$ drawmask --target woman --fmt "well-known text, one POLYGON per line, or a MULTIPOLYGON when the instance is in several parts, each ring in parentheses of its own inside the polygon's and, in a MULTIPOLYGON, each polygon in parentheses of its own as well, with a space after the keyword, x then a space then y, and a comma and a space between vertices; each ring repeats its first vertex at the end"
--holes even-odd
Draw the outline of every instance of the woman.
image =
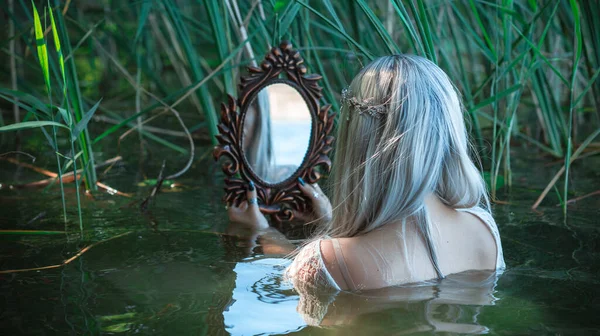
MULTIPOLYGON (((321 226, 319 234, 301 249, 285 274, 299 290, 310 288, 325 288, 339 290, 366 290, 429 280, 469 270, 501 270, 505 267, 498 230, 491 215, 485 185, 479 172, 469 157, 469 147, 459 96, 447 75, 435 64, 419 56, 398 55, 379 58, 368 65, 355 77, 348 89, 344 91, 332 176, 333 208, 317 186, 306 185, 300 180, 301 188, 312 200, 318 218, 332 218, 321 226)), ((257 207, 255 189, 251 185, 248 192, 249 203, 229 210, 231 220, 258 231, 268 229, 268 223, 257 207)))

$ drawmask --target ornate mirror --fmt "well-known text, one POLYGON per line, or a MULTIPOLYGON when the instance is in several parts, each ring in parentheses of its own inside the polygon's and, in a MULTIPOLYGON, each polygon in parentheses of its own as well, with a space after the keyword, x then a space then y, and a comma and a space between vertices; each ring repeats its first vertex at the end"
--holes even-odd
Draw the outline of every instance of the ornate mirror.
POLYGON ((219 144, 214 150, 215 161, 223 157, 222 170, 226 174, 224 203, 237 205, 246 199, 246 189, 250 180, 256 184, 259 207, 262 212, 271 216, 276 223, 293 220, 292 209, 303 212, 310 209, 309 201, 298 188, 298 177, 309 183, 315 183, 330 170, 331 162, 328 156, 334 138, 330 134, 333 127, 334 115, 330 113, 330 105, 321 106, 319 102, 322 96, 318 82, 322 77, 317 74, 307 74, 307 69, 301 56, 288 42, 282 42, 280 46, 272 49, 266 56, 260 67, 248 67, 249 74, 241 78, 239 99, 229 96, 229 103, 221 105, 221 121, 218 127, 220 133, 217 137, 219 144))

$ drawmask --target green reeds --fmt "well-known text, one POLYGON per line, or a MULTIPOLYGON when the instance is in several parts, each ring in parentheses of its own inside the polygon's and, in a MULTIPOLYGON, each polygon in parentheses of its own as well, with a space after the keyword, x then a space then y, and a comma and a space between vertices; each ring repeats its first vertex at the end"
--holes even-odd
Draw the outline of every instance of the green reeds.
MULTIPOLYGON (((147 138, 184 156, 186 149, 158 134, 152 134, 132 121, 143 115, 145 123, 168 106, 177 108, 194 129, 202 128, 214 143, 219 105, 226 94, 235 94, 235 85, 245 66, 260 61, 269 48, 281 38, 289 39, 300 49, 310 70, 323 75, 324 101, 338 107, 339 94, 363 64, 376 57, 393 53, 413 53, 429 58, 446 71, 462 93, 466 116, 477 151, 481 154, 494 199, 498 188, 511 188, 515 141, 526 150, 566 162, 564 179, 557 182, 566 209, 573 153, 583 150, 594 141, 588 138, 600 130, 600 20, 597 15, 600 5, 594 1, 555 0, 443 1, 408 0, 370 1, 363 0, 333 1, 145 0, 133 3, 113 1, 102 2, 102 11, 90 11, 73 1, 66 16, 59 9, 59 1, 55 0, 51 18, 55 43, 59 41, 58 57, 48 57, 48 74, 44 73, 44 80, 54 84, 52 73, 60 73, 56 81, 64 91, 58 99, 61 109, 42 109, 25 96, 22 101, 10 98, 37 120, 18 127, 54 126, 59 139, 66 125, 75 136, 73 155, 79 154, 78 167, 83 165, 86 187, 90 189, 95 185, 92 144, 117 142, 114 135, 124 127, 135 128, 147 138), (95 137, 90 137, 87 126, 75 131, 75 125, 86 119, 82 92, 91 80, 97 88, 101 82, 108 89, 96 95, 107 97, 100 112, 119 124, 104 127, 95 137), (78 82, 75 52, 78 48, 85 49, 79 59, 90 58, 90 63, 101 62, 104 70, 85 82, 78 82), (61 65, 61 52, 66 57, 61 65), (501 187, 496 181, 505 181, 501 187)), ((17 36, 28 35, 17 13, 11 13, 17 36)), ((24 78, 18 78, 25 88, 32 87, 24 78)), ((3 90, 0 96, 19 98, 3 90)), ((27 56, 11 55, 26 63, 27 56)))
MULTIPOLYGON (((56 23, 53 23, 55 42, 62 45, 57 47, 57 51, 61 66, 61 75, 63 79, 65 97, 67 101, 68 110, 72 111, 76 123, 80 123, 84 117, 85 111, 76 68, 75 63, 75 58, 71 57, 66 60, 63 59, 63 54, 70 55, 73 53, 67 28, 61 10, 56 10, 56 23), (61 36, 63 44, 60 43, 59 36, 61 36)), ((80 147, 83 153, 81 157, 84 173, 86 189, 94 191, 97 190, 96 184, 97 179, 94 161, 94 155, 91 145, 90 136, 87 127, 83 127, 78 137, 80 147)), ((60 1, 54 0, 54 4, 56 8, 60 8, 60 1)), ((52 12, 50 5, 48 10, 52 12)))
MULTIPOLYGON (((585 100, 592 111, 598 111, 598 97, 586 95, 589 90, 598 90, 597 77, 599 52, 596 46, 600 40, 597 33, 600 28, 598 19, 592 15, 585 16, 586 22, 582 24, 579 6, 597 10, 597 4, 562 0, 544 2, 504 0, 496 3, 471 1, 433 3, 418 0, 394 1, 387 7, 379 3, 356 0, 348 13, 345 5, 325 1, 322 6, 297 0, 312 13, 312 34, 324 33, 332 40, 344 40, 362 57, 370 59, 374 56, 400 52, 416 53, 429 58, 447 71, 464 94, 464 103, 470 116, 472 133, 484 157, 486 169, 491 173, 491 186, 493 199, 497 187, 496 182, 501 174, 510 187, 512 178, 511 157, 511 139, 516 138, 552 156, 563 158, 567 164, 562 197, 566 200, 568 189, 568 170, 573 144, 584 139, 586 135, 600 128, 599 117, 579 114, 576 104, 585 100), (576 134, 578 119, 580 124, 585 120, 591 121, 582 133, 576 134), (583 49, 588 52, 585 62, 581 61, 583 49), (365 40, 357 41, 359 36, 370 36, 365 40), (354 31, 351 38, 346 31, 354 31), (328 28, 324 30, 317 22, 328 28), (581 95, 572 94, 581 91, 581 95)), ((322 63, 329 62, 321 58, 322 63)))
MULTIPOLYGON (((67 212, 63 180, 63 164, 61 159, 66 159, 65 167, 73 166, 77 201, 78 219, 80 230, 83 231, 83 222, 77 168, 78 157, 83 161, 84 170, 94 169, 94 174, 86 176, 87 185, 93 185, 95 189, 95 169, 90 155, 86 156, 86 141, 83 135, 87 133, 87 125, 98 107, 99 102, 90 109, 87 113, 78 115, 74 113, 69 103, 70 81, 63 56, 59 32, 53 12, 49 5, 48 8, 56 53, 60 69, 60 79, 57 86, 62 87, 61 98, 67 104, 65 109, 53 103, 52 82, 50 75, 50 57, 39 13, 35 5, 32 1, 32 8, 34 23, 35 44, 39 63, 48 98, 49 104, 44 103, 33 96, 10 90, 0 90, 0 96, 20 106, 33 115, 38 120, 17 122, 0 128, 0 132, 32 128, 41 128, 49 142, 55 154, 57 164, 58 178, 61 194, 64 221, 67 222, 67 212), (58 137, 58 128, 67 130, 69 135, 67 139, 70 144, 71 157, 60 153, 58 137), (52 137, 48 136, 44 127, 51 127, 52 137), (76 150, 77 147, 83 148, 80 156, 76 150)), ((56 16, 62 17, 62 13, 56 16)))

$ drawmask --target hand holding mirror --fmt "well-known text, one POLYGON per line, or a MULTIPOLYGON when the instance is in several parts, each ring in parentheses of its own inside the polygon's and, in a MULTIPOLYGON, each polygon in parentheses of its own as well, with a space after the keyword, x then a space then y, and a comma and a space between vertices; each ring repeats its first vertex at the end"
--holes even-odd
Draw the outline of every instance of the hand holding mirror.
POLYGON ((273 48, 266 56, 260 67, 248 67, 249 74, 241 78, 239 99, 229 96, 229 103, 221 105, 221 121, 219 125, 218 145, 213 152, 215 160, 223 158, 222 171, 226 173, 224 203, 237 205, 246 200, 246 187, 251 180, 257 188, 257 197, 261 211, 278 223, 293 220, 293 211, 304 212, 310 210, 310 202, 302 193, 298 186, 298 177, 311 184, 317 182, 323 174, 329 172, 331 165, 328 155, 334 138, 330 134, 333 127, 334 114, 330 114, 330 105, 321 106, 322 90, 318 83, 322 76, 316 74, 308 74, 302 58, 289 42, 282 42, 279 47, 273 48))

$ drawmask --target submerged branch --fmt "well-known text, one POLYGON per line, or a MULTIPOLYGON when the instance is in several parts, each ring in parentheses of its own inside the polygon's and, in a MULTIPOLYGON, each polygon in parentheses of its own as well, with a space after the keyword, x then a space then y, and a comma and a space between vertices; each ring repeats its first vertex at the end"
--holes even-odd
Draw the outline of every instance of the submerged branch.
POLYGON ((161 169, 157 178, 157 181, 151 192, 149 196, 145 198, 140 205, 140 210, 144 213, 146 213, 148 209, 148 205, 150 201, 154 198, 160 189, 165 179, 163 176, 164 170, 166 165, 166 161, 164 159, 162 164, 161 169))
MULTIPOLYGON (((59 178, 57 174, 53 172, 27 163, 21 162, 12 158, 1 158, 16 165, 28 168, 48 177, 49 175, 49 178, 25 184, 15 185, 9 186, 13 188, 26 188, 43 187, 55 182, 59 178)), ((121 192, 107 185, 97 181, 96 185, 101 188, 106 190, 110 195, 118 195, 126 197, 132 197, 131 194, 121 192)), ((122 156, 118 156, 96 165, 95 168, 101 168, 105 166, 110 165, 122 160, 122 156)), ((70 173, 63 174, 61 179, 62 183, 69 183, 77 181, 73 172, 68 172, 70 173)), ((81 176, 83 169, 77 169, 77 179, 81 176)))
MULTIPOLYGON (((598 190, 587 194, 567 201, 566 204, 572 204, 589 197, 597 195, 600 195, 600 190, 598 190)), ((557 206, 561 206, 561 204, 557 204, 557 206)))

